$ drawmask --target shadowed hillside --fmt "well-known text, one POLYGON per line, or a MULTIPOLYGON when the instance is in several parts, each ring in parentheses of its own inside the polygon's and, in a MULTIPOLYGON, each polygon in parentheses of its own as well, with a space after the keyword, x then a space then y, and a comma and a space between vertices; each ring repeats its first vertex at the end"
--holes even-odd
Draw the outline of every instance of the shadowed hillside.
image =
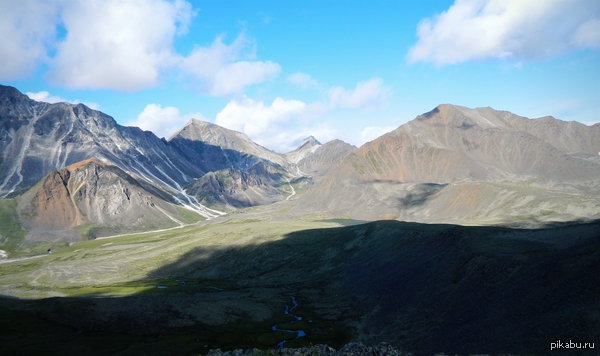
MULTIPOLYGON (((271 330, 272 325, 286 321, 283 309, 293 295, 300 304, 296 312, 304 320, 295 327, 306 331, 306 337, 290 341, 288 347, 324 343, 337 347, 355 338, 370 344, 386 341, 416 355, 489 353, 546 354, 552 341, 577 338, 580 342, 594 342, 600 335, 599 276, 592 272, 600 269, 600 223, 550 227, 536 230, 405 223, 393 221, 380 221, 366 224, 335 228, 296 231, 279 238, 258 235, 244 244, 232 244, 219 248, 208 245, 190 250, 174 262, 149 272, 144 279, 108 285, 101 284, 73 286, 61 291, 73 297, 36 300, 2 299, 2 345, 9 350, 56 350, 58 354, 83 352, 127 354, 162 351, 166 354, 189 354, 206 352, 208 348, 267 348, 292 335, 271 330), (119 296, 124 290, 143 290, 130 296, 119 296)), ((245 231, 251 237, 268 223, 232 223, 237 231, 245 231)), ((57 252, 53 264, 59 264, 68 257, 57 252)))

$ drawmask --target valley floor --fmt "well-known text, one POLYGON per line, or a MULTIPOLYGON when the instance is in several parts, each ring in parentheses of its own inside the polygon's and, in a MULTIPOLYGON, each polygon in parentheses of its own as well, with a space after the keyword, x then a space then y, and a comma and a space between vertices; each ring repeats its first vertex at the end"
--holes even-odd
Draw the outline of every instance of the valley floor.
POLYGON ((551 341, 576 338, 583 342, 594 342, 600 338, 600 277, 592 271, 600 270, 600 222, 535 230, 383 221, 367 223, 348 219, 327 219, 326 215, 290 216, 294 199, 174 229, 78 242, 54 247, 53 252, 0 265, 0 343, 8 353, 37 354, 41 349, 47 354, 205 354, 209 349, 272 348, 285 339, 287 348, 323 343, 338 348, 355 339, 373 345, 385 340, 400 349, 424 356, 442 351, 453 354, 488 353, 536 354, 547 353, 551 341), (293 298, 299 302, 293 314, 302 318, 299 322, 283 312, 293 298), (277 324, 277 329, 302 330, 306 336, 272 329, 277 324))

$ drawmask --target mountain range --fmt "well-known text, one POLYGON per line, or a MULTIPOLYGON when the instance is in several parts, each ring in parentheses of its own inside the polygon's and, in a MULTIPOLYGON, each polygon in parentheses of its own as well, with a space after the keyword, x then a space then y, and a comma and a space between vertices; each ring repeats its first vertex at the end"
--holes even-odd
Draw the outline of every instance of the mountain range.
POLYGON ((444 104, 359 147, 337 140, 321 143, 311 135, 290 152, 278 153, 261 146, 242 133, 193 118, 167 140, 135 127, 120 126, 112 117, 83 105, 38 103, 12 87, 0 86, 0 320, 3 349, 12 354, 155 354, 205 354, 211 349, 294 347, 325 343, 337 347, 354 340, 372 344, 386 341, 416 355, 449 354, 546 354, 549 343, 578 336, 583 343, 599 338, 598 271, 600 264, 600 124, 589 126, 548 117, 530 119, 504 111, 444 104))
POLYGON ((48 239, 72 239, 163 227, 167 228, 198 220, 214 218, 234 210, 287 200, 296 193, 293 183, 305 193, 295 198, 289 213, 299 215, 321 211, 331 217, 346 217, 365 220, 392 219, 426 222, 447 222, 465 224, 533 224, 543 222, 588 220, 600 217, 600 124, 588 126, 574 122, 564 122, 551 117, 532 119, 489 108, 470 108, 445 104, 358 148, 339 140, 322 144, 312 136, 304 140, 297 149, 285 154, 275 152, 257 144, 244 134, 193 118, 168 139, 159 138, 151 132, 119 125, 112 117, 81 104, 36 102, 12 87, 0 86, 0 198, 18 200, 17 213, 21 224, 33 241, 42 237, 35 231, 55 231, 48 239))

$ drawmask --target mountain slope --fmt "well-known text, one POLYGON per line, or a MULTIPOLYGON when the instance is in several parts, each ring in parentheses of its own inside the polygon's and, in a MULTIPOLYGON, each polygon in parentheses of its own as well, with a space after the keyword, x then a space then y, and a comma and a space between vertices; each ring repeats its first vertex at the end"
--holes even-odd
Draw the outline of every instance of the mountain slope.
POLYGON ((343 158, 357 150, 356 147, 340 140, 333 140, 323 145, 315 146, 297 162, 298 170, 316 178, 320 178, 325 176, 341 162, 343 158))
POLYGON ((260 160, 284 167, 287 163, 284 157, 255 143, 242 133, 224 128, 208 122, 192 119, 187 123, 167 141, 179 148, 187 157, 206 172, 229 168, 244 170, 249 168, 260 160))
POLYGON ((599 185, 600 181, 600 163, 593 158, 580 158, 558 148, 588 153, 600 148, 600 125, 589 127, 545 118, 532 120, 486 108, 472 109, 449 105, 440 105, 435 109, 365 145, 346 157, 325 179, 302 198, 305 209, 317 208, 338 215, 348 214, 359 219, 376 219, 385 218, 424 221, 472 223, 501 223, 525 220, 542 214, 541 220, 565 220, 600 217, 599 185), (556 146, 539 138, 554 139, 556 146), (575 139, 568 138, 573 132, 575 139))
MULTIPOLYGON (((521 181, 533 179, 540 182, 585 181, 594 180, 599 177, 600 166, 592 162, 575 158, 529 132, 514 127, 529 128, 540 126, 536 120, 529 120, 523 125, 524 118, 504 112, 498 112, 491 109, 471 109, 450 105, 441 105, 432 111, 361 147, 353 164, 354 171, 358 173, 363 181, 376 180, 392 180, 402 182, 424 182, 446 183, 463 180, 508 181, 521 181)), ((600 150, 600 127, 586 127, 582 124, 581 131, 591 138, 598 136, 599 141, 589 144, 600 150)), ((561 129, 570 125, 562 122, 561 129)), ((564 138, 566 134, 556 134, 564 138)), ((579 136, 569 140, 575 141, 579 136)))
POLYGON ((290 161, 297 164, 301 160, 308 155, 315 152, 319 147, 323 145, 312 136, 309 136, 301 142, 301 144, 294 150, 284 155, 290 161))
POLYGON ((0 86, 0 151, 2 155, 0 162, 0 197, 4 197, 24 191, 35 184, 50 171, 61 169, 70 164, 94 157, 113 164, 128 172, 144 179, 171 189, 176 192, 180 189, 179 185, 189 181, 203 173, 191 162, 183 158, 181 154, 165 141, 160 139, 150 132, 145 132, 137 128, 120 126, 109 116, 80 104, 74 105, 63 103, 49 104, 32 100, 11 87, 0 86))
POLYGON ((178 226, 195 215, 194 221, 202 220, 200 216, 192 212, 183 214, 184 209, 176 208, 170 195, 149 184, 136 180, 118 167, 105 164, 96 159, 89 159, 66 167, 58 171, 52 171, 38 184, 20 198, 19 209, 21 220, 29 232, 28 241, 43 241, 73 238, 74 234, 67 231, 81 226, 90 237, 94 237, 121 232, 145 230, 178 226))
POLYGON ((197 199, 197 201, 204 205, 214 207, 217 209, 226 211, 258 205, 270 204, 284 199, 287 192, 279 188, 284 180, 284 176, 270 165, 259 162, 245 172, 229 168, 209 173, 205 175, 186 188, 186 191, 197 199))

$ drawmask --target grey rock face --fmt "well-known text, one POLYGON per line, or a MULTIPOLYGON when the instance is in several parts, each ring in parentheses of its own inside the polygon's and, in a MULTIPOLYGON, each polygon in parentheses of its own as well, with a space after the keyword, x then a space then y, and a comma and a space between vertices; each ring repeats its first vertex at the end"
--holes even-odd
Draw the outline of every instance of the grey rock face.
POLYGON ((192 195, 203 205, 212 206, 224 211, 241 208, 272 203, 284 199, 286 192, 279 187, 285 175, 284 171, 279 172, 272 166, 259 162, 245 172, 229 168, 209 173, 197 180, 185 190, 192 195))
POLYGON ((34 101, 10 87, 0 86, 0 149, 2 156, 0 163, 0 197, 5 197, 12 193, 17 194, 36 184, 39 180, 51 171, 61 169, 70 164, 94 157, 117 166, 126 171, 148 181, 176 190, 182 184, 200 176, 203 172, 181 155, 179 151, 150 132, 145 132, 137 128, 119 126, 111 117, 82 105, 73 105, 65 103, 49 104, 34 101))
POLYGON ((199 167, 206 172, 229 168, 244 170, 248 169, 259 161, 281 166, 286 166, 287 162, 284 156, 267 149, 255 143, 242 133, 224 128, 214 124, 198 120, 192 119, 170 138, 168 142, 175 146, 199 167))
MULTIPOLYGON (((279 179, 279 184, 287 184, 289 177, 301 175, 295 162, 291 162, 286 156, 267 149, 253 142, 244 134, 198 120, 191 120, 168 140, 158 138, 153 133, 136 128, 118 125, 112 117, 82 105, 63 103, 49 104, 32 100, 12 87, 0 86, 0 198, 17 196, 22 194, 51 172, 63 169, 67 166, 88 159, 95 158, 106 164, 116 166, 139 181, 143 181, 171 195, 176 203, 191 207, 208 218, 219 214, 201 205, 182 189, 208 173, 231 169, 250 177, 269 177, 269 181, 279 179)), ((231 201, 216 199, 217 205, 237 206, 236 201, 243 205, 268 203, 284 197, 273 181, 267 185, 250 185, 249 198, 238 197, 231 201), (263 191, 253 189, 261 186, 263 191)), ((215 177, 213 173, 197 184, 193 194, 200 196, 210 196, 216 191, 203 183, 215 177), (207 187, 208 191, 203 193, 198 190, 202 186, 207 187)), ((313 137, 296 150, 305 150, 305 146, 310 145, 313 149, 320 144, 313 137)))
MULTIPOLYGON (((58 171, 53 171, 43 179, 41 184, 37 185, 22 196, 19 205, 21 220, 29 232, 29 240, 45 240, 49 232, 53 232, 52 236, 60 236, 61 232, 84 225, 92 228, 85 237, 96 237, 112 233, 145 230, 143 229, 173 227, 182 224, 180 213, 173 203, 172 196, 147 183, 141 182, 132 177, 116 166, 107 165, 95 159, 91 159, 71 165, 58 171)), ((198 215, 197 221, 202 218, 198 215)))
POLYGON ((307 137, 309 138, 304 139, 300 145, 294 150, 290 152, 285 155, 288 160, 292 162, 297 163, 301 160, 308 155, 312 153, 322 145, 319 141, 318 141, 312 136, 307 137))

